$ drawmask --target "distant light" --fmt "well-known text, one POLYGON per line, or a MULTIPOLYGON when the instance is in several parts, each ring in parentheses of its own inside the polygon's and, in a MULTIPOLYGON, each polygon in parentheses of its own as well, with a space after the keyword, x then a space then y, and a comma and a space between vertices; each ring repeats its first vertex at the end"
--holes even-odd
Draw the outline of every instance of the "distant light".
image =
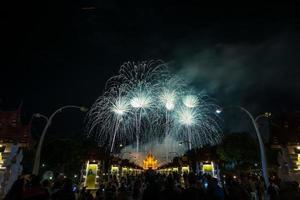
POLYGON ((236 179, 238 177, 234 175, 233 178, 236 179))
POLYGON ((217 109, 216 112, 218 114, 219 114, 223 111, 221 109, 217 109))
POLYGON ((300 150, 300 146, 297 146, 297 149, 300 150))
POLYGON ((42 166, 43 167, 45 167, 47 165, 43 163, 42 166))
POLYGON ((77 174, 76 175, 75 173, 74 178, 77 178, 77 174))
POLYGON ((267 112, 263 115, 266 117, 271 117, 272 113, 271 112, 267 112))
POLYGON ((51 176, 48 178, 51 180, 54 178, 51 176))
POLYGON ((87 112, 88 110, 88 108, 82 106, 81 108, 80 106, 80 111, 83 112, 87 112))
POLYGON ((122 147, 124 145, 120 144, 119 147, 122 147))

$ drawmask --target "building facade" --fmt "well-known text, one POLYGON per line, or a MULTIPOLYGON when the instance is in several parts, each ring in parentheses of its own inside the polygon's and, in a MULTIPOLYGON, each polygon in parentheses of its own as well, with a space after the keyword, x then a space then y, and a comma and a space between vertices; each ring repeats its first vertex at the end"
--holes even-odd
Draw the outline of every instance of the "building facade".
POLYGON ((22 149, 30 147, 31 141, 31 133, 30 131, 31 127, 30 123, 24 126, 21 121, 21 105, 17 110, 13 111, 0 111, 0 196, 5 195, 8 191, 13 183, 18 177, 22 172, 22 164, 21 164, 23 157, 22 149))
POLYGON ((147 156, 145 160, 143 162, 143 169, 146 170, 150 169, 155 170, 158 168, 158 162, 154 157, 151 152, 147 155, 147 156))
POLYGON ((296 181, 300 184, 300 110, 299 112, 285 113, 274 119, 271 123, 271 148, 277 150, 278 150, 278 165, 279 163, 278 173, 279 177, 284 181, 296 181))

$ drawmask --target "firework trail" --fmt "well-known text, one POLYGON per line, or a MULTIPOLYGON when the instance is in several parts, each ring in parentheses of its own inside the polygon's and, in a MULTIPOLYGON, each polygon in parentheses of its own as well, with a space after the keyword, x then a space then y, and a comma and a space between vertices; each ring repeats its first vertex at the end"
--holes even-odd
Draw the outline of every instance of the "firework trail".
POLYGON ((151 136, 151 134, 144 135, 146 129, 151 130, 151 132, 155 132, 155 128, 158 127, 157 123, 160 118, 155 111, 156 107, 155 103, 157 100, 156 94, 160 87, 161 80, 164 80, 168 75, 167 69, 165 64, 161 61, 151 61, 149 62, 144 62, 132 63, 128 62, 122 65, 119 72, 119 75, 112 79, 118 81, 120 86, 121 85, 126 88, 127 92, 127 96, 130 100, 130 104, 134 113, 135 119, 135 126, 136 148, 136 152, 139 152, 140 140, 143 139, 147 139, 147 136, 151 136))
POLYGON ((98 133, 97 134, 99 145, 103 146, 109 142, 112 151, 117 137, 119 141, 125 143, 132 140, 130 139, 133 137, 131 129, 132 129, 130 122, 132 115, 129 104, 128 100, 124 95, 124 93, 121 88, 115 88, 115 91, 110 87, 110 91, 106 92, 98 98, 90 110, 87 116, 88 118, 87 126, 89 127, 88 136, 89 136, 94 132, 98 133))

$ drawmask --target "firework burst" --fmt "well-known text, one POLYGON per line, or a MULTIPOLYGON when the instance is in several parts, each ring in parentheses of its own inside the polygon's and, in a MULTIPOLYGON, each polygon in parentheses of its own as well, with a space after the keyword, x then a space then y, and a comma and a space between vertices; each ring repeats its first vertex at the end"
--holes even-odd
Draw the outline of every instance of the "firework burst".
POLYGON ((207 144, 217 144, 220 140, 221 127, 220 126, 220 119, 216 112, 217 106, 212 99, 208 97, 205 93, 202 93, 198 95, 188 95, 183 97, 183 103, 176 111, 174 116, 176 121, 175 126, 174 133, 178 139, 185 143, 187 143, 190 150, 193 146, 197 147, 201 147, 207 144))
POLYGON ((137 62, 135 63, 127 62, 122 65, 118 74, 107 81, 104 94, 98 98, 91 108, 87 116, 87 125, 88 135, 96 134, 100 145, 110 147, 110 151, 113 152, 116 141, 122 142, 128 144, 136 143, 136 150, 138 153, 140 144, 160 137, 172 137, 177 139, 177 141, 188 141, 190 149, 193 146, 197 147, 207 144, 214 144, 218 142, 220 137, 221 129, 219 125, 219 119, 215 112, 217 106, 213 103, 208 96, 204 94, 196 95, 186 92, 187 87, 183 79, 173 75, 168 71, 166 66, 162 61, 137 62))

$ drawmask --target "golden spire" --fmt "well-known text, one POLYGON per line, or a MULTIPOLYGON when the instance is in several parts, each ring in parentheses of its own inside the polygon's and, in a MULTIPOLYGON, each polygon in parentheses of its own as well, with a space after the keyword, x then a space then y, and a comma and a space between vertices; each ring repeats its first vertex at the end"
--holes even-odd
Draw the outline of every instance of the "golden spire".
POLYGON ((143 162, 143 167, 145 170, 150 169, 155 169, 153 170, 157 169, 158 166, 157 161, 154 157, 152 153, 151 154, 151 150, 146 157, 146 158, 143 162))

